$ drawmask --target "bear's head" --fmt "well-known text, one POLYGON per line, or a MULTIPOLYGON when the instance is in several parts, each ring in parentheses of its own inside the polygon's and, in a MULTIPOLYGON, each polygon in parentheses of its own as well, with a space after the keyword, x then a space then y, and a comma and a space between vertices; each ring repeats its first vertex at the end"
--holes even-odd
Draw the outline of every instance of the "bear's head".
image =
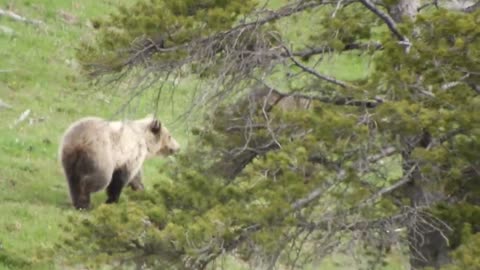
POLYGON ((147 129, 146 140, 148 152, 148 157, 159 156, 168 156, 174 154, 180 150, 180 145, 172 136, 168 130, 159 120, 154 118, 150 118, 148 122, 147 129))

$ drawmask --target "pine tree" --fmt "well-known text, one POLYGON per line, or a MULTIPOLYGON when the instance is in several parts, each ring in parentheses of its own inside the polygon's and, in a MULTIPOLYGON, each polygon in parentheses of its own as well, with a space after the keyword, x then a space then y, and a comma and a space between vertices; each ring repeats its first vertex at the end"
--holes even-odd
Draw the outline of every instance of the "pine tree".
POLYGON ((335 252, 345 251, 354 242, 372 267, 382 265, 395 236, 408 248, 412 269, 471 266, 480 267, 472 252, 479 244, 480 116, 480 74, 477 69, 480 56, 480 13, 473 7, 458 11, 427 5, 421 6, 421 1, 384 1, 383 6, 369 1, 293 1, 273 10, 252 1, 188 1, 152 0, 140 1, 130 8, 120 8, 117 14, 95 23, 99 30, 95 41, 83 44, 78 57, 92 76, 130 75, 156 79, 187 74, 203 84, 212 83, 209 89, 199 89, 209 104, 216 104, 195 133, 196 142, 172 169, 169 181, 148 192, 132 194, 135 199, 119 205, 99 207, 83 220, 67 244, 81 257, 94 255, 100 261, 127 261, 158 269, 204 269, 227 253, 271 270, 277 263, 299 268, 315 256, 317 261, 335 252), (328 57, 356 58, 360 53, 362 59, 371 59, 371 69, 363 76, 342 80, 334 74, 323 74, 314 68, 314 63, 328 57), (394 236, 394 230, 407 229, 407 235, 394 236))

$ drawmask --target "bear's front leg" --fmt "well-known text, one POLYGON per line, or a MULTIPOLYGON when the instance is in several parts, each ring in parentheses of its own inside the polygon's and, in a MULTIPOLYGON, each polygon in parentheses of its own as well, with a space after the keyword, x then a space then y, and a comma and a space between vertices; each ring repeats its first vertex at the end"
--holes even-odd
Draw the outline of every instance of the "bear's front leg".
POLYGON ((129 177, 129 171, 124 168, 120 168, 122 169, 118 169, 113 172, 112 178, 108 186, 106 191, 108 196, 106 203, 117 203, 119 200, 120 195, 124 186, 125 186, 128 181, 129 177))
POLYGON ((144 190, 144 186, 142 182, 143 175, 141 169, 133 178, 129 183, 128 185, 130 186, 132 190, 137 191, 142 191, 144 190))

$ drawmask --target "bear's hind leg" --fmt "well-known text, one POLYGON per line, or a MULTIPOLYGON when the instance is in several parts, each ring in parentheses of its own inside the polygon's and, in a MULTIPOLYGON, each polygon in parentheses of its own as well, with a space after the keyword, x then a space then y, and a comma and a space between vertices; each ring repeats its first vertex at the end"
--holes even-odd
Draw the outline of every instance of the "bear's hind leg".
POLYGON ((98 172, 91 173, 83 177, 80 186, 80 190, 78 199, 78 203, 81 207, 79 208, 89 208, 90 204, 90 194, 99 191, 105 188, 109 182, 109 178, 106 173, 100 171, 96 171, 98 172))
POLYGON ((69 185, 71 198, 73 204, 76 209, 88 209, 90 206, 90 194, 86 191, 85 186, 83 181, 68 181, 69 185))
POLYGON ((88 193, 84 193, 80 195, 79 195, 75 201, 74 202, 74 206, 75 208, 80 210, 81 209, 89 209, 90 207, 90 194, 88 193))
POLYGON ((108 184, 107 191, 108 198, 106 202, 107 203, 117 203, 119 200, 120 195, 124 186, 125 186, 128 181, 129 174, 128 174, 127 170, 123 169, 118 169, 113 172, 112 178, 109 185, 108 184))
MULTIPOLYGON (((82 173, 78 171, 78 169, 74 166, 65 166, 71 164, 64 162, 65 169, 65 173, 67 178, 68 185, 73 206, 77 209, 88 209, 90 205, 90 196, 83 180, 82 173)), ((77 164, 72 164, 75 165, 77 164)))
POLYGON ((80 209, 86 209, 90 207, 90 194, 101 190, 107 186, 111 178, 113 165, 101 161, 108 158, 102 157, 98 157, 90 152, 88 148, 82 148, 78 145, 77 149, 62 154, 62 163, 68 182, 72 201, 75 208, 80 209))

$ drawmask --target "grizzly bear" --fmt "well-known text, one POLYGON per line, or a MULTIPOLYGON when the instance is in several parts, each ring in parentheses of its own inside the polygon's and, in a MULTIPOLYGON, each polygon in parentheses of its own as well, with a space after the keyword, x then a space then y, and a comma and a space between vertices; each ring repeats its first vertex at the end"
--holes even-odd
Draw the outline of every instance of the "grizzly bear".
POLYGON ((89 117, 81 119, 71 125, 64 134, 60 147, 60 159, 69 187, 71 199, 75 208, 80 209, 90 208, 90 194, 105 189, 108 197, 106 203, 118 202, 122 190, 127 184, 134 189, 143 189, 141 169, 145 159, 157 156, 166 156, 176 153, 180 148, 178 142, 172 137, 167 129, 155 118, 149 116, 143 119, 128 121, 109 121, 95 117, 89 117))

